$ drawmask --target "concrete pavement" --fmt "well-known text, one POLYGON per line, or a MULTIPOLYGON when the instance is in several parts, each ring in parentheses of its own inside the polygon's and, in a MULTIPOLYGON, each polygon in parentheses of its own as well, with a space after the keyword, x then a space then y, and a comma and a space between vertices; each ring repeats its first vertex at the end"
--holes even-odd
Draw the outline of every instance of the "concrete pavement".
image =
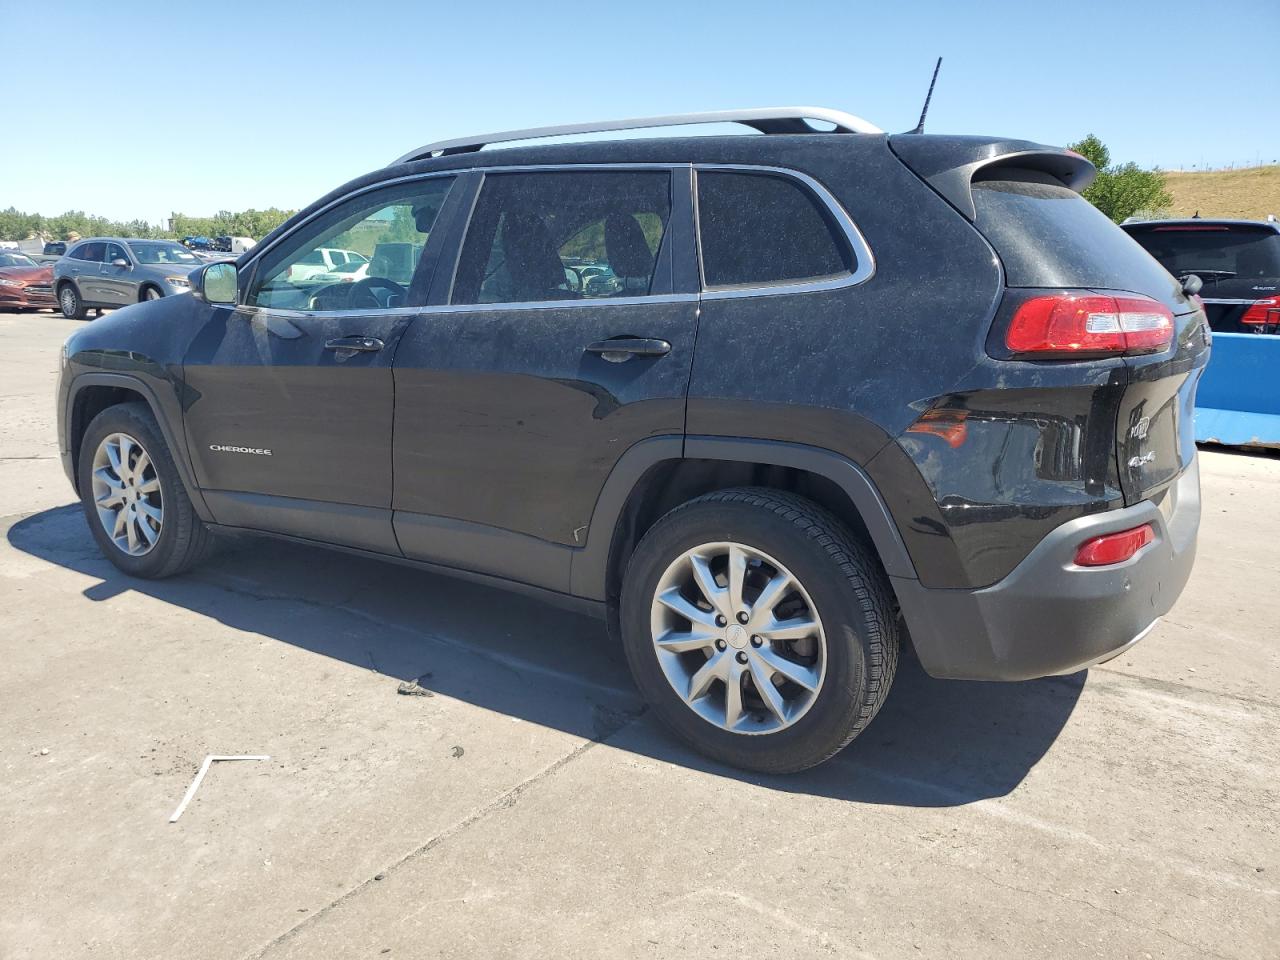
POLYGON ((1187 592, 1168 618, 1129 655, 1085 674, 1009 686, 932 681, 908 659, 884 710, 864 736, 829 765, 793 778, 761 778, 712 765, 675 744, 643 711, 621 660, 596 622, 474 585, 317 549, 250 539, 232 544, 194 574, 160 583, 127 580, 99 556, 58 464, 51 403, 59 344, 78 324, 42 314, 0 317, 0 912, 0 957, 559 957, 1275 957, 1280 939, 1280 664, 1275 559, 1280 536, 1280 458, 1211 451, 1202 455, 1205 512, 1199 560, 1187 592), (166 821, 206 753, 269 753, 271 762, 215 765, 179 823, 166 821), (398 684, 416 678, 433 696, 399 696, 398 684))

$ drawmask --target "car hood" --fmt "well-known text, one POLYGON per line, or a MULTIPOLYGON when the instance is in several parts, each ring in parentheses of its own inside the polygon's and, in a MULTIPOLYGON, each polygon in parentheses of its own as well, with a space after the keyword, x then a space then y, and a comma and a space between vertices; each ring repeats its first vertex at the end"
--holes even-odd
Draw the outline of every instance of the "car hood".
POLYGON ((160 263, 158 264, 139 264, 139 269, 158 275, 186 276, 203 266, 203 263, 190 264, 176 263, 160 263))
POLYGON ((0 267, 0 276, 6 279, 17 280, 27 284, 49 283, 52 279, 52 266, 41 266, 39 267, 0 267))

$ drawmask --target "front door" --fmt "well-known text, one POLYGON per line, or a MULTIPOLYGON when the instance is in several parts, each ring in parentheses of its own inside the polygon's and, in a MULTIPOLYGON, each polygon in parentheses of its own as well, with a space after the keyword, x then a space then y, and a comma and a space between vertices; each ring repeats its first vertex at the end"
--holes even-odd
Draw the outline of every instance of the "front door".
POLYGON ((209 307, 208 323, 193 342, 183 363, 188 392, 186 419, 188 445, 198 482, 216 522, 398 554, 390 520, 392 492, 392 356, 429 284, 424 253, 408 278, 384 269, 373 253, 382 243, 406 242, 431 252, 430 229, 452 181, 438 176, 364 192, 326 208, 272 245, 242 270, 240 305, 234 309, 209 307), (350 249, 372 259, 363 277, 291 269, 326 248, 350 249))
POLYGON ((630 446, 650 436, 681 436, 697 314, 697 297, 679 265, 693 259, 688 167, 490 173, 484 176, 453 272, 441 267, 430 305, 406 332, 396 360, 394 528, 405 555, 565 591, 573 548, 583 546, 597 497, 611 469, 630 446))
POLYGON ((98 285, 104 302, 120 306, 136 302, 138 298, 138 285, 134 275, 133 259, 120 243, 107 242, 105 255, 99 271, 98 285), (117 265, 119 261, 124 261, 124 266, 117 265))

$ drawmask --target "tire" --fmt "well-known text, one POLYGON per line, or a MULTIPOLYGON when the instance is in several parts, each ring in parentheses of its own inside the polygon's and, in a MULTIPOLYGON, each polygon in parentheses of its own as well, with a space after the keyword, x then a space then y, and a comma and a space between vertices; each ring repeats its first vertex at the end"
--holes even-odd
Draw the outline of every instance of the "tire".
POLYGON ((156 300, 163 298, 163 292, 157 288, 152 286, 147 286, 142 289, 140 297, 140 302, 156 300))
POLYGON ((671 510, 648 531, 633 554, 624 574, 619 614, 623 646, 636 684, 659 718, 681 738, 707 757, 739 768, 773 774, 797 772, 826 761, 855 738, 875 718, 892 684, 898 662, 899 636, 887 578, 873 556, 832 513, 802 497, 765 488, 737 488, 707 494, 671 510), (746 560, 740 593, 748 626, 736 631, 733 619, 706 621, 713 613, 733 610, 727 567, 732 547, 746 560), (750 679, 737 681, 743 713, 730 724, 730 680, 714 678, 703 695, 685 700, 714 670, 741 671, 750 679), (713 573, 718 600, 710 601, 694 575, 686 584, 680 571, 695 569, 689 552, 697 548, 702 568, 713 573), (704 598, 696 610, 682 605, 700 618, 697 623, 656 600, 659 593, 670 599, 673 588, 684 598, 704 598), (705 634, 715 637, 711 646, 675 652, 670 647, 701 642, 705 634), (758 583, 785 583, 790 582, 768 601, 758 583), (789 641, 782 635, 803 630, 806 624, 817 629, 805 638, 789 641), (760 670, 774 689, 767 699, 756 684, 760 670), (780 629, 755 633, 764 622, 780 629), (784 659, 786 674, 773 670, 784 659))
POLYGON ((84 320, 86 316, 86 308, 82 299, 73 283, 67 282, 58 291, 59 306, 64 317, 68 319, 84 320))
POLYGON ((115 566, 128 575, 150 579, 164 578, 185 571, 206 557, 212 548, 213 536, 195 513, 167 444, 150 408, 142 401, 111 406, 96 416, 86 430, 80 446, 78 466, 78 484, 83 510, 91 531, 101 550, 115 566), (131 501, 138 503, 135 524, 125 523, 118 538, 109 529, 98 502, 131 501), (115 442, 115 461, 122 452, 135 468, 145 454, 151 465, 138 470, 132 482, 128 478, 134 471, 115 472, 109 446, 115 442), (160 513, 159 522, 150 521, 142 512, 160 513), (133 492, 121 498, 115 491, 124 491, 132 486, 133 492), (122 436, 131 442, 125 449, 117 439, 122 436))

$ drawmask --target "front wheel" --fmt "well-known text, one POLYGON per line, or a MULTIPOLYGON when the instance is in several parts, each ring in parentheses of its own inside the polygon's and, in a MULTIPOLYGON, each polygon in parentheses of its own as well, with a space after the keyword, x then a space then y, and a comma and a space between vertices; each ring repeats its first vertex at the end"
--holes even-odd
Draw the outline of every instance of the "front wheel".
POLYGON ((78 466, 78 486, 83 509, 93 535, 106 557, 123 572, 143 578, 162 578, 184 571, 202 559, 211 547, 212 535, 195 513, 155 417, 146 404, 138 402, 109 407, 92 420, 81 442, 78 466))
POLYGON ((65 318, 79 320, 85 319, 86 311, 83 301, 73 283, 67 282, 60 290, 58 296, 60 309, 65 318))
POLYGON ((152 301, 160 299, 163 297, 163 293, 155 287, 148 287, 144 290, 142 300, 145 301, 152 301))
POLYGON ((625 572, 620 615, 625 652, 638 687, 663 722, 700 752, 734 766, 769 773, 795 772, 821 763, 843 748, 868 725, 883 703, 896 671, 899 642, 886 576, 868 552, 836 517, 806 498, 769 489, 741 488, 707 494, 670 511, 644 536, 625 572))

